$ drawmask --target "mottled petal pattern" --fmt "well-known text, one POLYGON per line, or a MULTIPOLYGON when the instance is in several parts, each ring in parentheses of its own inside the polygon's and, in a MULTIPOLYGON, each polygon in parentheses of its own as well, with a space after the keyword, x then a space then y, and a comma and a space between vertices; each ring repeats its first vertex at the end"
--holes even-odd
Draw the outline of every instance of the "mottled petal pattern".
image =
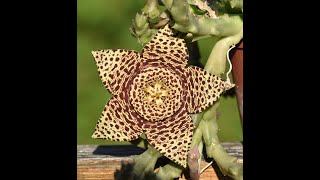
POLYGON ((105 107, 103 112, 99 119, 94 132, 92 136, 94 138, 98 138, 116 141, 128 141, 133 140, 137 138, 142 134, 142 130, 139 126, 139 117, 136 112, 132 111, 125 102, 121 99, 114 96, 108 102, 105 107))
POLYGON ((187 65, 189 56, 185 41, 186 40, 174 37, 173 38, 173 33, 171 29, 170 30, 169 25, 167 25, 163 28, 158 30, 157 34, 156 34, 150 42, 145 45, 142 51, 142 55, 143 61, 146 64, 150 64, 155 66, 159 65, 163 65, 171 67, 181 66, 184 67, 187 65))
POLYGON ((225 82, 218 76, 211 75, 204 70, 197 67, 187 67, 188 57, 189 59, 188 51, 184 39, 176 38, 169 25, 161 28, 151 41, 145 45, 141 55, 135 51, 125 50, 107 50, 93 51, 92 53, 95 59, 101 79, 106 88, 114 95, 107 104, 98 122, 94 133, 91 137, 119 141, 128 141, 136 139, 145 132, 148 142, 160 152, 173 161, 185 167, 187 166, 187 156, 191 143, 193 132, 193 125, 191 117, 188 113, 194 113, 201 112, 219 98, 223 92, 235 86, 229 82, 225 82))
POLYGON ((125 83, 128 79, 137 69, 140 65, 139 53, 135 51, 118 49, 119 50, 113 50, 104 50, 92 51, 92 54, 95 59, 96 63, 99 73, 99 75, 104 85, 108 90, 108 91, 114 95, 116 95, 123 91, 123 87, 125 83))
POLYGON ((171 160, 185 167, 187 166, 187 154, 190 147, 193 133, 193 127, 192 120, 185 110, 183 110, 168 118, 163 121, 151 122, 146 122, 143 126, 145 132, 148 140, 152 146, 156 148, 159 152, 163 154, 171 160))
POLYGON ((187 90, 187 94, 186 99, 188 112, 191 113, 197 113, 202 111, 219 99, 222 93, 229 89, 233 87, 235 85, 226 82, 222 80, 219 76, 213 75, 200 68, 196 67, 188 67, 187 75, 188 79, 188 85, 186 86, 187 90))

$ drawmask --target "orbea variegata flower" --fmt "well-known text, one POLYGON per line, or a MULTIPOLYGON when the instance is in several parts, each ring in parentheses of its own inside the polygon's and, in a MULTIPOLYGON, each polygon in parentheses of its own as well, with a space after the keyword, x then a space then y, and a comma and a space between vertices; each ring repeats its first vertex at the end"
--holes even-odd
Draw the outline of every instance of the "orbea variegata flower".
POLYGON ((219 98, 223 92, 235 86, 229 82, 224 81, 218 76, 212 75, 205 71, 197 67, 187 66, 189 56, 185 41, 182 39, 174 37, 172 30, 166 24, 155 36, 149 43, 144 46, 141 54, 132 50, 101 50, 92 52, 97 65, 100 77, 104 85, 110 92, 113 96, 107 103, 97 124, 94 133, 91 137, 119 141, 130 141, 136 139, 144 132, 147 139, 150 144, 160 152, 173 161, 185 167, 187 164, 187 154, 190 147, 193 133, 193 124, 189 113, 194 113, 201 112, 219 98))

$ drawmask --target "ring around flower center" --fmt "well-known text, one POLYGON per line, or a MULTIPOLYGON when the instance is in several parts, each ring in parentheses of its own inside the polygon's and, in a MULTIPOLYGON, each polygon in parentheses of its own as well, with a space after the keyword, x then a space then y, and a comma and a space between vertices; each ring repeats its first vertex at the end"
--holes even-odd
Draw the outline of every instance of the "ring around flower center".
POLYGON ((162 68, 148 67, 135 77, 131 86, 130 93, 130 101, 136 112, 146 120, 149 121, 159 121, 171 116, 180 108, 181 104, 181 95, 182 89, 181 83, 178 77, 168 69, 162 68))

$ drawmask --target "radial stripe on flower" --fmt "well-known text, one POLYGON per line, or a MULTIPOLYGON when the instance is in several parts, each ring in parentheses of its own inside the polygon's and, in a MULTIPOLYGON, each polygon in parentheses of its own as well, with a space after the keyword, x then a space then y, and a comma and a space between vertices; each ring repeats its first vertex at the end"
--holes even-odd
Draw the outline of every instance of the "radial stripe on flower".
POLYGON ((139 53, 135 51, 131 50, 125 50, 119 49, 117 50, 104 50, 92 51, 92 54, 95 59, 96 63, 99 73, 99 75, 104 85, 108 90, 108 91, 114 95, 118 94, 123 90, 123 86, 133 72, 135 72, 139 66, 140 62, 139 53))

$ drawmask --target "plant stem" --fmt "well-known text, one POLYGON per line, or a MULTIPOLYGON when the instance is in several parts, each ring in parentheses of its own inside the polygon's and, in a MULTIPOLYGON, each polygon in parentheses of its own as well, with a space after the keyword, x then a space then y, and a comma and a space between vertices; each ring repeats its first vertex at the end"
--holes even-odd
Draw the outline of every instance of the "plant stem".
POLYGON ((135 177, 135 179, 139 180, 144 178, 146 174, 151 175, 149 174, 153 174, 155 165, 157 161, 158 158, 162 156, 162 154, 156 150, 156 149, 149 145, 148 144, 148 148, 146 151, 139 155, 134 158, 134 164, 133 173, 135 177))
POLYGON ((194 14, 187 0, 162 0, 163 3, 168 10, 170 12, 175 23, 173 28, 181 32, 190 33, 194 35, 201 36, 207 35, 224 37, 222 36, 231 36, 238 33, 242 28, 242 18, 239 16, 230 16, 226 14, 225 15, 214 18, 194 14))
POLYGON ((159 167, 159 170, 156 175, 156 178, 160 180, 171 180, 180 177, 182 172, 184 168, 181 166, 171 161, 168 164, 162 167, 159 167))
POLYGON ((216 42, 209 56, 206 64, 204 69, 211 73, 215 75, 219 75, 224 73, 226 68, 226 56, 227 52, 230 47, 231 46, 236 44, 240 42, 240 41, 243 37, 243 30, 240 31, 240 32, 232 36, 222 38, 216 42))

